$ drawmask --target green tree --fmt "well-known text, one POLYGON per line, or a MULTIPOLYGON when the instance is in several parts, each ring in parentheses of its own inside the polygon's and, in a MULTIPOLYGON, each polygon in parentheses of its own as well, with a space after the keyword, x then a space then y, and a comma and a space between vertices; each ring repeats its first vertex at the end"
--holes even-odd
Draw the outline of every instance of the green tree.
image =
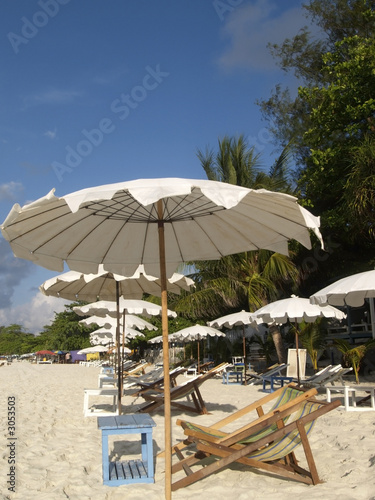
POLYGON ((38 337, 36 337, 32 334, 24 331, 23 327, 17 324, 13 324, 6 327, 4 326, 0 327, 0 354, 4 355, 8 355, 17 354, 17 355, 24 354, 29 352, 33 352, 38 344, 38 337))
POLYGON ((373 263, 374 225, 373 201, 374 197, 374 120, 375 102, 373 97, 375 58, 374 42, 375 26, 375 2, 367 0, 311 0, 303 6, 312 23, 320 29, 320 36, 304 27, 293 38, 287 39, 281 44, 270 47, 275 58, 286 73, 293 73, 300 86, 296 96, 287 88, 276 87, 270 99, 258 102, 264 116, 268 120, 276 143, 282 146, 293 140, 294 159, 298 168, 295 173, 295 179, 298 184, 299 196, 321 219, 323 237, 334 242, 336 248, 333 258, 318 262, 322 282, 315 280, 316 287, 323 286, 327 279, 349 272, 358 272, 361 266, 373 263))
POLYGON ((73 307, 84 304, 81 302, 75 302, 65 305, 65 311, 55 314, 55 318, 50 325, 46 325, 40 335, 40 342, 43 344, 42 349, 59 350, 74 350, 91 346, 90 342, 89 335, 96 327, 89 328, 78 322, 84 318, 79 316, 73 311, 73 307))

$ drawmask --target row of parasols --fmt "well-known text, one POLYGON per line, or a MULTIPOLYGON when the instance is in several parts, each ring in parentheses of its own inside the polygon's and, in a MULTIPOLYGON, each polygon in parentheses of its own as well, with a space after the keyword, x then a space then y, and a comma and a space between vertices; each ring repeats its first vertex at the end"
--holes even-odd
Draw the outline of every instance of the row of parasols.
MULTIPOLYGON (((86 275, 75 271, 68 272, 46 281, 39 289, 45 294, 60 297, 70 300, 79 299, 89 301, 102 296, 106 299, 83 306, 74 308, 79 315, 90 316, 81 321, 87 325, 95 323, 102 326, 91 334, 92 343, 105 344, 116 340, 114 336, 117 326, 117 319, 121 313, 123 317, 123 343, 142 334, 139 330, 150 330, 157 329, 152 324, 135 315, 150 316, 162 314, 160 305, 137 299, 146 293, 160 296, 160 279, 145 274, 143 266, 140 266, 132 277, 126 277, 107 272, 101 269, 99 273, 86 275), (136 296, 137 300, 126 298, 136 296)), ((243 311, 222 317, 208 323, 208 326, 200 325, 189 327, 169 335, 169 342, 185 342, 208 337, 221 336, 225 335, 215 328, 230 328, 248 325, 256 326, 261 323, 272 323, 283 324, 289 321, 296 323, 303 321, 312 322, 319 317, 334 318, 342 321, 346 316, 344 312, 330 305, 319 305, 330 301, 340 305, 349 304, 361 306, 370 295, 371 279, 375 282, 375 271, 369 271, 345 279, 313 295, 310 300, 294 296, 271 303, 252 313, 243 311)), ((179 294, 181 289, 188 290, 194 286, 193 280, 175 272, 169 281, 169 290, 179 294)), ((162 342, 162 336, 150 339, 151 343, 162 342)), ((176 318, 176 313, 168 309, 168 316, 176 318)), ((244 340, 244 357, 246 355, 244 340)), ((245 339, 245 331, 243 327, 243 335, 245 339)))

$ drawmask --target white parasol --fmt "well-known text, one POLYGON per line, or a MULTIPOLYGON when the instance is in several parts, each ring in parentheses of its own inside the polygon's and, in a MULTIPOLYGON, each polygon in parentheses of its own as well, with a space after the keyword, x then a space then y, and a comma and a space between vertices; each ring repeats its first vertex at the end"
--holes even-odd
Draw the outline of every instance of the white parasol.
POLYGON ((244 363, 244 374, 245 386, 247 383, 246 379, 247 365, 246 347, 245 330, 245 325, 256 325, 257 323, 252 313, 243 310, 238 312, 226 315, 210 322, 207 324, 212 327, 223 328, 221 327, 231 328, 237 326, 242 326, 243 349, 244 363))
POLYGON ((375 291, 375 270, 372 270, 355 274, 341 279, 313 294, 310 298, 311 303, 320 305, 329 304, 339 306, 346 306, 358 307, 363 305, 366 299, 369 299, 372 336, 375 340, 375 309, 374 305, 375 291))
MULTIPOLYGON (((280 324, 284 324, 289 321, 295 324, 297 333, 297 328, 296 324, 303 321, 308 322, 313 322, 320 317, 342 319, 346 317, 345 313, 334 307, 330 306, 323 307, 318 305, 311 304, 309 299, 297 297, 293 295, 289 298, 283 299, 267 304, 253 313, 253 316, 262 322, 270 324, 275 323, 280 324)), ((298 347, 298 335, 296 332, 297 375, 298 383, 300 382, 299 370, 298 347)))
POLYGON ((254 190, 215 181, 169 178, 165 179, 142 179, 85 189, 57 198, 52 191, 46 196, 21 208, 16 203, 2 225, 3 236, 10 244, 16 256, 30 260, 49 269, 63 271, 65 261, 70 269, 85 273, 97 273, 99 264, 103 264, 105 270, 130 277, 140 264, 144 264, 145 272, 161 279, 164 370, 165 382, 164 393, 166 466, 166 499, 171 498, 171 421, 168 344, 167 295, 167 278, 172 276, 179 264, 187 261, 217 259, 227 255, 251 250, 266 249, 284 254, 288 254, 288 239, 294 239, 310 249, 310 229, 320 238, 319 220, 298 204, 294 196, 263 190, 254 190))

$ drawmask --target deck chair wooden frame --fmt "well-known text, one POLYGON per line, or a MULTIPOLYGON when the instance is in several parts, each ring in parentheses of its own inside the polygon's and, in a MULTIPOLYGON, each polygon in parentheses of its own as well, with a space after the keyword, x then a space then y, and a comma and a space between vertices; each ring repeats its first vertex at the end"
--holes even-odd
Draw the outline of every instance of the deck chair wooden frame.
POLYGON ((331 403, 316 400, 312 398, 308 398, 280 409, 266 418, 262 417, 256 422, 228 434, 218 432, 214 429, 202 431, 193 424, 183 424, 184 431, 190 442, 195 444, 196 452, 192 455, 184 457, 180 450, 176 453, 179 459, 179 463, 172 465, 172 475, 183 470, 187 476, 172 483, 172 491, 185 487, 197 481, 221 470, 236 462, 280 476, 307 484, 318 484, 320 481, 308 438, 310 432, 317 418, 336 408, 340 405, 339 400, 331 403), (308 468, 304 469, 298 465, 294 451, 301 444, 306 458, 308 468), (209 456, 213 461, 207 465, 206 460, 209 456), (192 471, 192 465, 199 469, 192 471))
POLYGON ((250 373, 247 374, 247 385, 265 384, 264 383, 265 380, 269 380, 273 376, 281 376, 281 372, 286 370, 288 364, 284 363, 280 363, 282 364, 277 363, 277 364, 271 366, 267 368, 264 372, 256 374, 250 373))
MULTIPOLYGON (((136 392, 132 393, 132 396, 136 397, 141 395, 146 392, 152 390, 157 390, 158 392, 162 392, 164 384, 164 376, 162 375, 151 381, 146 381, 140 380, 139 382, 135 382, 139 388, 136 392)), ((187 369, 182 367, 177 367, 169 372, 170 380, 170 387, 172 388, 177 385, 177 377, 182 374, 186 372, 187 369)))
MULTIPOLYGON (((202 414, 208 414, 207 409, 199 388, 204 382, 218 374, 226 368, 227 363, 223 363, 207 372, 185 382, 170 389, 171 407, 186 411, 202 414), (184 398, 191 398, 192 403, 186 404, 179 401, 184 398)), ((141 407, 138 411, 149 413, 164 405, 164 398, 163 389, 159 388, 143 392, 140 394, 145 400, 147 404, 141 407)))
POLYGON ((340 363, 339 365, 330 366, 326 371, 322 371, 308 379, 300 382, 306 387, 324 387, 328 384, 334 385, 337 381, 344 386, 343 382, 342 377, 348 373, 352 371, 352 368, 343 368, 340 363))
MULTIPOLYGON (((210 432, 213 430, 222 436, 227 435, 223 430, 226 426, 244 417, 252 420, 246 427, 250 429, 254 425, 282 410, 286 409, 316 395, 318 391, 314 388, 308 389, 302 388, 293 383, 291 383, 250 404, 213 424, 209 428, 201 425, 193 424, 203 432, 207 431, 210 432)), ((188 447, 191 443, 187 437, 185 440, 172 447, 172 453, 178 453, 178 451, 188 447)), ((186 421, 179 419, 175 422, 182 427, 186 426, 186 421)), ((157 456, 160 457, 164 456, 164 451, 157 456)))

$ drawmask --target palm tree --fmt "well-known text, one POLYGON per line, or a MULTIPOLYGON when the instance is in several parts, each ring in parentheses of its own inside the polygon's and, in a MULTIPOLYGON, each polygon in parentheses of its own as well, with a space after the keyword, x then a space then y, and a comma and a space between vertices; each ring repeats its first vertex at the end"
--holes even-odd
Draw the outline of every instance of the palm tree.
MULTIPOLYGON (((242 309, 254 311, 270 301, 275 300, 282 294, 285 287, 298 280, 298 270, 289 257, 264 250, 259 250, 224 257, 218 261, 203 261, 190 263, 195 270, 191 277, 197 282, 194 293, 182 295, 175 307, 176 311, 190 316, 211 319, 216 316, 242 309)), ((219 181, 255 189, 264 188, 276 191, 291 192, 291 186, 287 178, 287 164, 289 157, 289 147, 285 149, 268 174, 261 170, 259 155, 255 153, 255 147, 249 147, 243 135, 236 138, 224 137, 219 143, 218 151, 215 155, 214 150, 198 151, 197 155, 209 180, 219 181)), ((275 344, 280 362, 284 362, 286 358, 280 331, 271 327, 270 331, 275 344)))
POLYGON ((375 349, 375 339, 371 339, 364 344, 358 345, 352 345, 347 341, 343 339, 335 339, 334 344, 343 355, 344 360, 352 366, 355 374, 357 384, 359 384, 359 377, 358 375, 361 363, 366 353, 371 349, 375 349))
POLYGON ((298 331, 296 331, 294 326, 291 330, 296 334, 298 334, 301 341, 302 347, 305 348, 311 359, 313 365, 313 369, 317 372, 318 351, 325 348, 326 342, 326 332, 322 326, 323 318, 318 318, 312 323, 308 323, 302 322, 299 326, 298 331))

